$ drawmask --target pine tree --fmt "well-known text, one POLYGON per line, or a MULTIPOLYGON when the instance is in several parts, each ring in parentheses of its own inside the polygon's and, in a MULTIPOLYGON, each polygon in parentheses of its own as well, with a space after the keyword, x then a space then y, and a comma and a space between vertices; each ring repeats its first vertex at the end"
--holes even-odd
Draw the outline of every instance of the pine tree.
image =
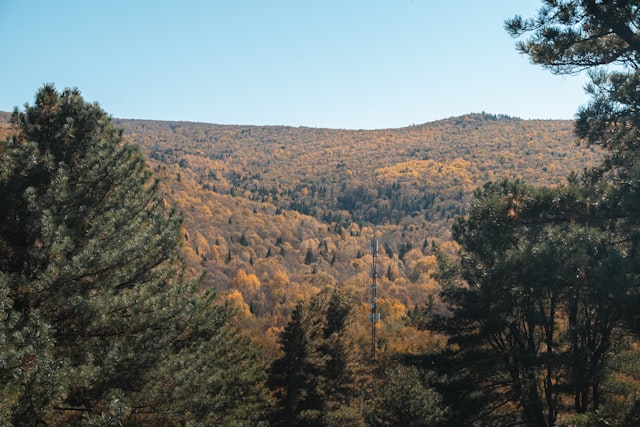
MULTIPOLYGON (((621 324, 629 292, 635 285, 630 266, 625 263, 625 249, 616 244, 615 235, 597 215, 589 209, 591 193, 579 185, 553 188, 537 188, 505 180, 487 185, 477 191, 467 216, 457 218, 452 231, 454 238, 462 247, 460 264, 454 269, 441 262, 440 277, 443 288, 443 299, 449 304, 453 314, 448 321, 450 341, 461 348, 460 365, 474 372, 467 377, 476 387, 469 390, 469 395, 490 391, 489 402, 516 405, 523 423, 551 427, 556 421, 564 393, 574 397, 576 413, 599 408, 601 387, 606 377, 606 366, 614 332, 621 324)), ((485 406, 485 417, 492 416, 493 407, 485 406)), ((499 412, 501 417, 511 417, 513 413, 499 412)))
POLYGON ((168 422, 172 424, 192 420, 222 419, 237 410, 241 394, 260 401, 258 370, 248 364, 244 372, 234 371, 222 378, 220 369, 244 365, 255 359, 246 342, 230 329, 227 309, 212 305, 213 292, 200 297, 198 281, 186 281, 178 250, 180 242, 180 219, 172 212, 168 212, 158 194, 158 186, 138 149, 123 140, 122 131, 113 127, 110 119, 98 105, 86 103, 75 88, 58 93, 52 85, 47 85, 37 92, 35 104, 12 114, 12 122, 18 132, 4 141, 0 178, 0 266, 4 314, 3 351, 11 353, 15 362, 1 373, 17 385, 3 388, 1 407, 10 409, 13 424, 100 424, 168 422), (196 400, 185 392, 202 394, 196 400), (203 351, 196 357, 189 350, 203 351), (189 407, 198 401, 198 411, 189 407))
MULTIPOLYGON (((586 70, 592 80, 586 90, 590 97, 589 103, 578 110, 575 132, 583 143, 604 148, 605 159, 599 166, 584 173, 580 181, 581 185, 592 192, 587 209, 601 223, 600 228, 609 234, 609 241, 593 246, 590 255, 590 272, 579 276, 579 282, 573 291, 575 303, 569 310, 573 329, 574 357, 580 357, 591 348, 600 346, 620 314, 624 315, 625 327, 637 328, 637 321, 640 317, 640 289, 637 285, 628 287, 624 303, 612 308, 606 305, 610 288, 617 289, 622 282, 637 283, 640 276, 640 217, 638 208, 640 189, 640 146, 639 142, 640 122, 640 71, 640 32, 638 28, 638 2, 627 0, 596 1, 592 0, 554 1, 546 0, 534 18, 526 19, 516 17, 506 22, 506 28, 514 37, 522 37, 517 48, 534 62, 558 74, 569 74, 586 70), (584 308, 597 301, 602 305, 595 315, 584 308), (582 341, 576 337, 587 330, 597 331, 594 336, 584 335, 582 341), (594 282, 602 282, 600 286, 592 286, 594 282)), ((599 403, 599 387, 591 379, 594 371, 600 370, 603 362, 601 357, 595 360, 589 359, 577 364, 579 374, 574 377, 581 390, 575 394, 575 408, 584 413, 592 397, 594 406, 599 403)))
POLYGON ((321 358, 312 342, 315 331, 310 331, 306 318, 307 314, 301 302, 296 305, 290 320, 281 334, 279 339, 284 355, 271 365, 269 383, 271 388, 275 389, 278 400, 278 405, 273 416, 273 425, 292 426, 301 424, 298 419, 299 413, 306 409, 313 400, 317 402, 318 398, 315 394, 315 379, 319 373, 322 363, 321 358))

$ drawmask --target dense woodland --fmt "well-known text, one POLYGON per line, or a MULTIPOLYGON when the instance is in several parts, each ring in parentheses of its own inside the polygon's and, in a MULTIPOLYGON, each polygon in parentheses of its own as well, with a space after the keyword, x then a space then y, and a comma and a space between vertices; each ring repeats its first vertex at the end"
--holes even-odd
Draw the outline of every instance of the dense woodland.
POLYGON ((275 355, 277 337, 298 301, 308 298, 327 285, 338 286, 354 298, 362 317, 362 345, 368 346, 367 320, 371 262, 370 245, 374 238, 380 243, 380 306, 384 320, 380 337, 384 348, 417 350, 421 346, 431 346, 430 339, 415 339, 421 333, 402 320, 412 311, 437 302, 439 288, 432 276, 437 267, 433 244, 453 255, 457 248, 450 235, 452 219, 467 209, 474 189, 496 177, 508 177, 542 185, 557 185, 573 173, 596 164, 601 155, 598 149, 579 147, 570 121, 533 121, 481 113, 399 129, 361 131, 305 128, 238 126, 197 123, 126 120, 114 120, 115 125, 124 129, 127 140, 138 145, 162 183, 162 194, 183 218, 184 242, 182 252, 194 275, 205 274, 203 286, 216 288, 222 296, 238 308, 245 327, 275 355))
POLYGON ((375 237, 383 249, 380 254, 380 303, 383 319, 380 336, 384 349, 416 349, 434 344, 431 339, 415 339, 421 333, 402 321, 410 312, 438 302, 438 286, 432 276, 437 266, 433 243, 452 254, 457 250, 449 234, 453 218, 467 210, 474 189, 496 177, 509 177, 541 185, 559 185, 573 172, 595 165, 601 155, 598 149, 579 147, 570 121, 532 121, 488 114, 473 114, 407 128, 359 131, 284 127, 231 126, 198 123, 115 120, 131 140, 139 144, 158 176, 162 176, 165 197, 184 216, 184 255, 196 273, 205 272, 204 286, 213 286, 239 308, 254 336, 265 340, 271 354, 276 348, 275 340, 299 299, 306 299, 327 285, 336 285, 348 292, 359 306, 363 346, 367 339, 368 286, 371 265, 370 244, 375 237))
POLYGON ((508 116, 477 113, 401 129, 353 130, 242 126, 112 119, 98 105, 86 102, 77 89, 40 88, 33 102, 0 117, 0 425, 449 426, 634 426, 640 424, 640 250, 640 116, 640 62, 640 7, 635 0, 548 2, 533 19, 514 18, 505 22, 508 33, 520 38, 517 47, 534 62, 558 74, 590 70, 589 103, 578 110, 575 121, 527 121, 508 116), (378 298, 370 300, 371 268, 375 265, 378 298), (382 320, 377 324, 367 319, 373 303, 382 320), (373 240, 380 242, 375 264, 370 247, 373 240), (371 325, 377 338, 371 347, 371 325))

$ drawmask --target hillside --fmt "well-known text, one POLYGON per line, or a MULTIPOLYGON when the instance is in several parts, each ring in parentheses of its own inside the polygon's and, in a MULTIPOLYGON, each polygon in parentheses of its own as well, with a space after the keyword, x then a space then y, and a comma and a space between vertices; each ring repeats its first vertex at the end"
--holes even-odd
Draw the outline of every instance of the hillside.
POLYGON ((465 210, 474 189, 489 180, 504 177, 520 178, 530 184, 553 185, 562 182, 568 174, 593 164, 599 156, 596 151, 575 145, 571 121, 532 121, 486 114, 473 114, 400 129, 356 130, 218 125, 199 123, 128 120, 115 120, 130 139, 139 144, 163 182, 163 190, 168 203, 178 209, 184 217, 184 255, 194 274, 204 273, 204 285, 218 288, 220 296, 238 307, 241 320, 272 349, 277 331, 285 324, 296 302, 313 294, 329 283, 345 288, 358 304, 363 319, 362 336, 367 337, 366 315, 370 265, 369 243, 374 236, 381 242, 380 302, 383 320, 380 334, 390 347, 409 349, 418 344, 429 345, 439 338, 416 340, 411 338, 420 333, 405 325, 404 318, 410 309, 432 303, 437 310, 437 286, 431 277, 436 265, 431 242, 453 253, 456 247, 448 240, 451 219, 465 210))
POLYGON ((135 140, 139 142, 152 159, 164 165, 178 165, 194 174, 203 189, 263 202, 270 202, 283 209, 291 209, 330 222, 362 221, 374 224, 398 223, 408 215, 421 212, 431 221, 449 218, 461 212, 463 204, 456 191, 466 194, 474 187, 497 176, 510 176, 541 184, 553 184, 562 179, 569 170, 578 170, 593 160, 593 152, 574 149, 571 122, 545 121, 530 121, 483 114, 465 116, 408 128, 370 131, 357 131, 280 127, 223 126, 204 124, 131 121, 119 122, 135 140))
POLYGON ((361 304, 362 319, 366 319, 370 261, 368 246, 374 234, 382 246, 380 291, 385 333, 395 337, 393 346, 411 346, 410 332, 401 322, 407 311, 436 300, 437 286, 431 277, 436 264, 431 243, 455 252, 448 238, 451 219, 465 210, 474 189, 489 180, 507 176, 542 185, 560 184, 571 171, 579 171, 599 158, 595 151, 576 146, 570 121, 529 121, 485 114, 474 114, 406 128, 364 131, 282 127, 232 126, 182 122, 116 121, 139 144, 158 173, 164 178, 167 199, 185 215, 185 257, 197 272, 206 271, 204 285, 213 286, 240 308, 248 323, 273 341, 275 331, 284 324, 297 300, 308 297, 327 284, 340 284, 361 304))

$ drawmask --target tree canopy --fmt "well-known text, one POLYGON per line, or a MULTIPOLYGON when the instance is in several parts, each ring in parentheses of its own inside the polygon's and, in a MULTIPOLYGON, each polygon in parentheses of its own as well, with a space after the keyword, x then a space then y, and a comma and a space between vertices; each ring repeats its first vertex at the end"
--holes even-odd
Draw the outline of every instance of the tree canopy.
POLYGON ((243 404, 259 406, 263 398, 260 391, 261 375, 257 359, 246 339, 240 337, 230 325, 231 313, 224 307, 212 304, 213 292, 201 295, 198 281, 184 279, 184 266, 179 256, 181 220, 157 195, 157 183, 137 148, 123 140, 122 133, 98 105, 85 102, 76 88, 57 92, 52 85, 46 85, 37 92, 35 103, 13 113, 11 121, 16 131, 1 144, 0 179, 0 309, 3 319, 0 344, 2 388, 0 406, 6 421, 14 425, 57 424, 144 424, 197 422, 247 421, 260 411, 242 411, 243 404))
POLYGON ((327 287, 313 297, 307 303, 300 302, 296 305, 290 320, 280 335, 279 341, 282 347, 282 356, 274 361, 269 370, 269 384, 274 391, 277 398, 277 403, 273 416, 273 425, 300 426, 363 425, 364 419, 360 402, 362 390, 362 369, 358 358, 363 356, 353 352, 351 337, 347 330, 351 322, 353 314, 350 301, 337 290, 327 287))
MULTIPOLYGON (((453 237, 462 247, 459 265, 442 261, 440 274, 444 297, 453 313, 447 324, 451 343, 460 347, 459 361, 494 360, 465 377, 474 381, 466 400, 471 403, 493 402, 494 406, 484 406, 485 416, 508 418, 530 425, 553 426, 569 395, 574 413, 580 414, 602 409, 603 393, 615 355, 612 350, 617 337, 637 319, 638 271, 638 192, 640 183, 638 94, 639 6, 635 1, 547 0, 533 19, 513 18, 505 24, 513 36, 531 35, 516 46, 532 60, 558 74, 589 70, 591 101, 578 110, 575 133, 585 144, 601 146, 606 151, 602 163, 570 178, 566 184, 554 187, 536 187, 512 180, 490 182, 476 192, 468 213, 454 222, 453 237), (478 393, 490 396, 487 400, 477 399, 478 393)), ((632 400, 626 408, 632 418, 635 405, 632 400)), ((620 419, 620 414, 609 413, 610 417, 620 419)))
POLYGON ((508 32, 517 37, 529 34, 529 38, 518 42, 517 47, 522 53, 527 54, 535 64, 539 64, 557 73, 573 73, 604 65, 616 64, 628 69, 637 69, 639 64, 640 40, 638 32, 639 6, 635 0, 608 0, 604 1, 592 0, 542 0, 543 5, 535 18, 525 19, 519 16, 507 21, 505 25, 508 32))

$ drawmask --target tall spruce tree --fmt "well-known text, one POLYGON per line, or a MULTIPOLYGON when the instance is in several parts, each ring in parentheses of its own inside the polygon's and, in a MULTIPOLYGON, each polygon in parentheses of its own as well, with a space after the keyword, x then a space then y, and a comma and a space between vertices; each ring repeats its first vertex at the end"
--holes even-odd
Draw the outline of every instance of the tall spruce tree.
POLYGON ((360 371, 357 356, 349 348, 349 339, 347 330, 351 316, 351 306, 345 296, 335 289, 326 288, 306 303, 299 302, 292 314, 292 318, 282 333, 279 341, 282 347, 283 355, 272 363, 269 373, 269 385, 274 390, 277 400, 272 416, 272 425, 280 426, 320 426, 363 425, 364 421, 362 409, 359 405, 357 385, 360 371))
POLYGON ((0 346, 2 387, 0 409, 14 425, 117 424, 182 424, 188 421, 217 424, 256 420, 262 403, 260 368, 248 344, 229 325, 230 312, 212 303, 213 292, 199 295, 199 282, 184 280, 184 266, 179 258, 180 220, 173 212, 168 212, 157 193, 158 185, 137 148, 123 140, 122 131, 113 127, 111 120, 97 104, 86 103, 76 89, 58 93, 51 84, 39 89, 34 104, 13 112, 12 121, 16 132, 3 143, 0 172, 0 313, 3 317, 0 346), (241 414, 244 402, 251 409, 241 414))

